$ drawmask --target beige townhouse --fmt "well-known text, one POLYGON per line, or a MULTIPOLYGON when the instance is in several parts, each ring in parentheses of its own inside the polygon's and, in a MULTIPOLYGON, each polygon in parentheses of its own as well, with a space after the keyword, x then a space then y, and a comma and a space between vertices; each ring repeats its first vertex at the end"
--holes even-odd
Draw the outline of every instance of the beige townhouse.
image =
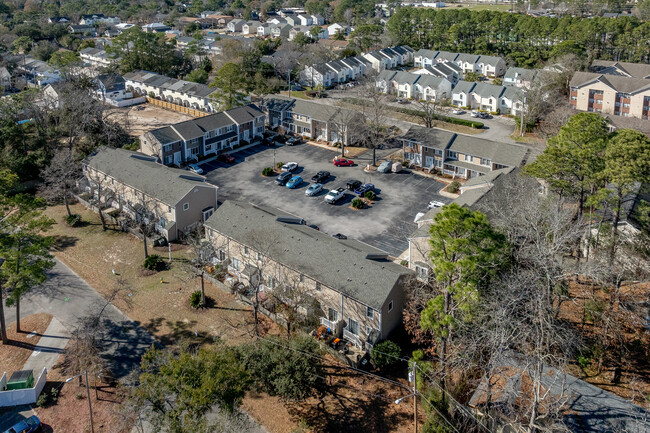
POLYGON ((607 114, 648 120, 650 113, 650 79, 631 77, 620 75, 609 75, 600 73, 582 72, 576 72, 570 83, 570 103, 576 110, 607 114))
POLYGON ((91 192, 95 198, 105 205, 121 210, 134 219, 146 218, 154 220, 156 231, 169 241, 173 241, 199 224, 205 222, 213 213, 217 207, 217 186, 207 183, 204 177, 196 175, 188 171, 167 167, 156 162, 156 158, 128 150, 105 147, 101 147, 83 161, 83 171, 91 192))
POLYGON ((528 153, 527 148, 519 145, 497 142, 437 129, 418 126, 412 126, 400 139, 403 145, 404 159, 410 164, 451 176, 455 178, 468 179, 488 174, 493 171, 510 167, 517 167, 523 165, 528 153))
POLYGON ((241 281, 254 285, 261 284, 261 291, 272 294, 284 287, 306 290, 320 306, 320 323, 329 327, 334 333, 361 348, 369 348, 376 342, 386 338, 401 323, 404 300, 403 286, 412 272, 405 267, 390 261, 386 253, 359 241, 348 239, 338 239, 307 226, 302 219, 274 208, 264 207, 245 202, 228 200, 205 223, 206 239, 213 244, 216 252, 216 261, 227 264, 229 272, 241 281))

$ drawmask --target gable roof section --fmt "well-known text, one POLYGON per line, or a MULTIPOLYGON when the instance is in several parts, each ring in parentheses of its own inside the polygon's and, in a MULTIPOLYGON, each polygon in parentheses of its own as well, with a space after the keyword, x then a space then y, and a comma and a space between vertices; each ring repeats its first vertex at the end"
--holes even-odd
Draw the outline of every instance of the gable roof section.
POLYGON ((216 186, 206 183, 203 177, 193 175, 188 171, 168 167, 156 162, 156 158, 139 153, 117 148, 101 147, 83 161, 90 167, 142 192, 170 206, 174 206, 180 201, 195 187, 202 187, 217 188, 216 186))
POLYGON ((466 93, 468 94, 473 91, 473 90, 477 84, 478 83, 461 80, 460 79, 452 91, 453 94, 466 93))
POLYGON ((453 142, 457 134, 443 130, 434 128, 429 128, 413 125, 409 129, 401 138, 401 139, 419 143, 424 146, 430 147, 443 150, 449 147, 453 142))
POLYGON ((239 125, 252 121, 254 121, 257 117, 264 116, 264 114, 257 106, 253 104, 238 107, 222 112, 226 115, 236 123, 239 125))
POLYGON ((609 61, 603 60, 594 60, 591 66, 591 70, 596 73, 620 75, 625 75, 636 78, 650 78, 650 65, 648 64, 624 62, 609 61))
POLYGON ((526 156, 528 151, 526 147, 518 145, 497 142, 460 134, 456 134, 456 136, 448 150, 479 157, 490 159, 494 163, 511 166, 520 166, 526 156))
POLYGON ((423 87, 438 88, 442 85, 444 81, 449 81, 445 78, 441 77, 432 75, 422 74, 415 84, 423 87))
POLYGON ((649 89, 650 89, 650 79, 634 78, 617 75, 609 75, 586 72, 576 72, 573 77, 570 83, 570 87, 574 87, 578 88, 587 86, 597 81, 606 85, 618 92, 627 93, 635 93, 649 89))
POLYGON ((466 62, 472 64, 476 64, 479 60, 481 57, 480 55, 476 55, 470 54, 460 53, 455 60, 456 61, 466 62))
POLYGON ((278 221, 277 218, 297 218, 295 216, 273 208, 258 206, 245 202, 228 200, 224 202, 206 222, 205 226, 251 248, 268 250, 268 257, 327 286, 376 309, 381 309, 393 289, 398 283, 403 275, 409 275, 411 271, 387 259, 388 254, 380 250, 355 240, 340 240, 304 225, 278 221), (323 257, 327 257, 327 266, 323 266, 323 257), (371 256, 386 258, 372 259, 371 256), (265 242, 263 247, 258 245, 265 242))
POLYGON ((272 110, 280 111, 280 106, 284 110, 302 114, 319 121, 329 121, 333 122, 346 123, 356 116, 361 116, 361 114, 355 110, 320 104, 306 100, 290 98, 282 95, 273 95, 263 99, 259 106, 272 110))
POLYGON ((458 58, 459 54, 460 53, 454 53, 446 51, 439 51, 436 57, 435 58, 436 61, 454 61, 458 58))
POLYGON ((481 64, 485 64, 493 66, 496 66, 499 62, 504 60, 502 58, 497 56, 481 55, 479 60, 478 63, 481 64))
POLYGON ((475 93, 483 98, 493 98, 498 99, 502 95, 505 90, 505 87, 481 82, 482 83, 477 83, 471 93, 475 93))

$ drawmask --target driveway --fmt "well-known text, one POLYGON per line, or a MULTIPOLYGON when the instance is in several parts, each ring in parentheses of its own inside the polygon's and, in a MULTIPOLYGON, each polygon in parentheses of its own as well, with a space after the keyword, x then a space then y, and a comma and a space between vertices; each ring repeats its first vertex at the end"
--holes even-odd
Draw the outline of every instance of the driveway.
POLYGON ((235 153, 236 162, 232 165, 212 161, 201 165, 209 182, 219 186, 219 201, 234 199, 277 208, 299 216, 329 234, 341 233, 386 251, 392 255, 400 255, 408 246, 407 237, 416 227, 413 221, 417 213, 425 211, 428 201, 435 200, 449 203, 450 199, 440 196, 437 192, 445 185, 433 179, 413 174, 408 169, 400 173, 365 173, 362 168, 371 162, 371 150, 354 159, 356 164, 352 167, 336 167, 331 163, 337 152, 306 144, 273 148, 257 146, 235 153), (348 178, 375 184, 377 201, 367 209, 354 210, 349 207, 355 195, 348 191, 343 199, 334 205, 326 204, 324 197, 330 188, 345 187, 348 178), (303 183, 294 190, 275 184, 275 177, 262 177, 261 170, 278 162, 285 162, 298 161, 299 167, 295 173, 303 178, 303 183), (324 185, 325 190, 314 197, 305 197, 305 190, 312 176, 323 169, 333 174, 324 185))
MULTIPOLYGON (((49 277, 44 284, 34 289, 24 296, 21 302, 21 315, 25 316, 41 312, 52 314, 65 329, 60 329, 58 333, 74 331, 80 318, 100 310, 107 302, 99 293, 59 260, 56 259, 54 268, 47 273, 49 277)), ((140 358, 154 341, 151 335, 111 304, 107 306, 103 313, 105 333, 103 337, 104 346, 102 355, 111 363, 114 375, 119 378, 123 377, 139 365, 140 358)), ((15 309, 8 307, 5 311, 7 323, 15 322, 15 309)), ((39 343, 42 352, 63 350, 54 343, 49 350, 44 344, 48 341, 39 343)))

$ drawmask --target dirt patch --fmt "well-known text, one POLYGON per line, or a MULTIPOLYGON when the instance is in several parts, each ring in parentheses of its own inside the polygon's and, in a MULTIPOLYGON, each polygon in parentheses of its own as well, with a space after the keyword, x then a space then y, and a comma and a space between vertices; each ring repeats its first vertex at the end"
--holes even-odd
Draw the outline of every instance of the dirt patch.
POLYGON ((149 104, 142 104, 130 107, 111 109, 111 116, 120 119, 120 123, 125 127, 128 133, 134 136, 138 136, 153 129, 172 124, 192 119, 192 116, 174 111, 168 110, 149 104))
MULTIPOLYGON (((67 384, 63 379, 57 381, 49 381, 43 391, 50 394, 52 389, 57 389, 59 393, 57 403, 48 407, 34 409, 44 425, 43 432, 90 432, 89 409, 85 384, 79 387, 77 379, 67 384)), ((96 393, 91 378, 91 385, 90 394, 95 432, 110 432, 121 433, 129 430, 119 428, 119 423, 116 415, 120 402, 115 388, 98 383, 96 393)))
POLYGON ((5 371, 9 377, 12 372, 22 370, 25 363, 32 353, 34 347, 49 325, 52 316, 46 313, 37 314, 21 318, 21 332, 16 333, 16 322, 8 325, 7 333, 10 343, 6 345, 0 343, 0 376, 5 371))

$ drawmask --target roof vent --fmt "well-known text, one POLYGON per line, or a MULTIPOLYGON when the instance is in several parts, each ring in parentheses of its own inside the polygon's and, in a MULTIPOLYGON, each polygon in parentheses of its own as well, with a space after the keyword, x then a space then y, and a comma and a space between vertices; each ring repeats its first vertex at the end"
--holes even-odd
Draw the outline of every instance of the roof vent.
POLYGON ((291 224, 295 224, 304 225, 305 221, 301 218, 289 217, 277 217, 275 221, 280 222, 291 224))

